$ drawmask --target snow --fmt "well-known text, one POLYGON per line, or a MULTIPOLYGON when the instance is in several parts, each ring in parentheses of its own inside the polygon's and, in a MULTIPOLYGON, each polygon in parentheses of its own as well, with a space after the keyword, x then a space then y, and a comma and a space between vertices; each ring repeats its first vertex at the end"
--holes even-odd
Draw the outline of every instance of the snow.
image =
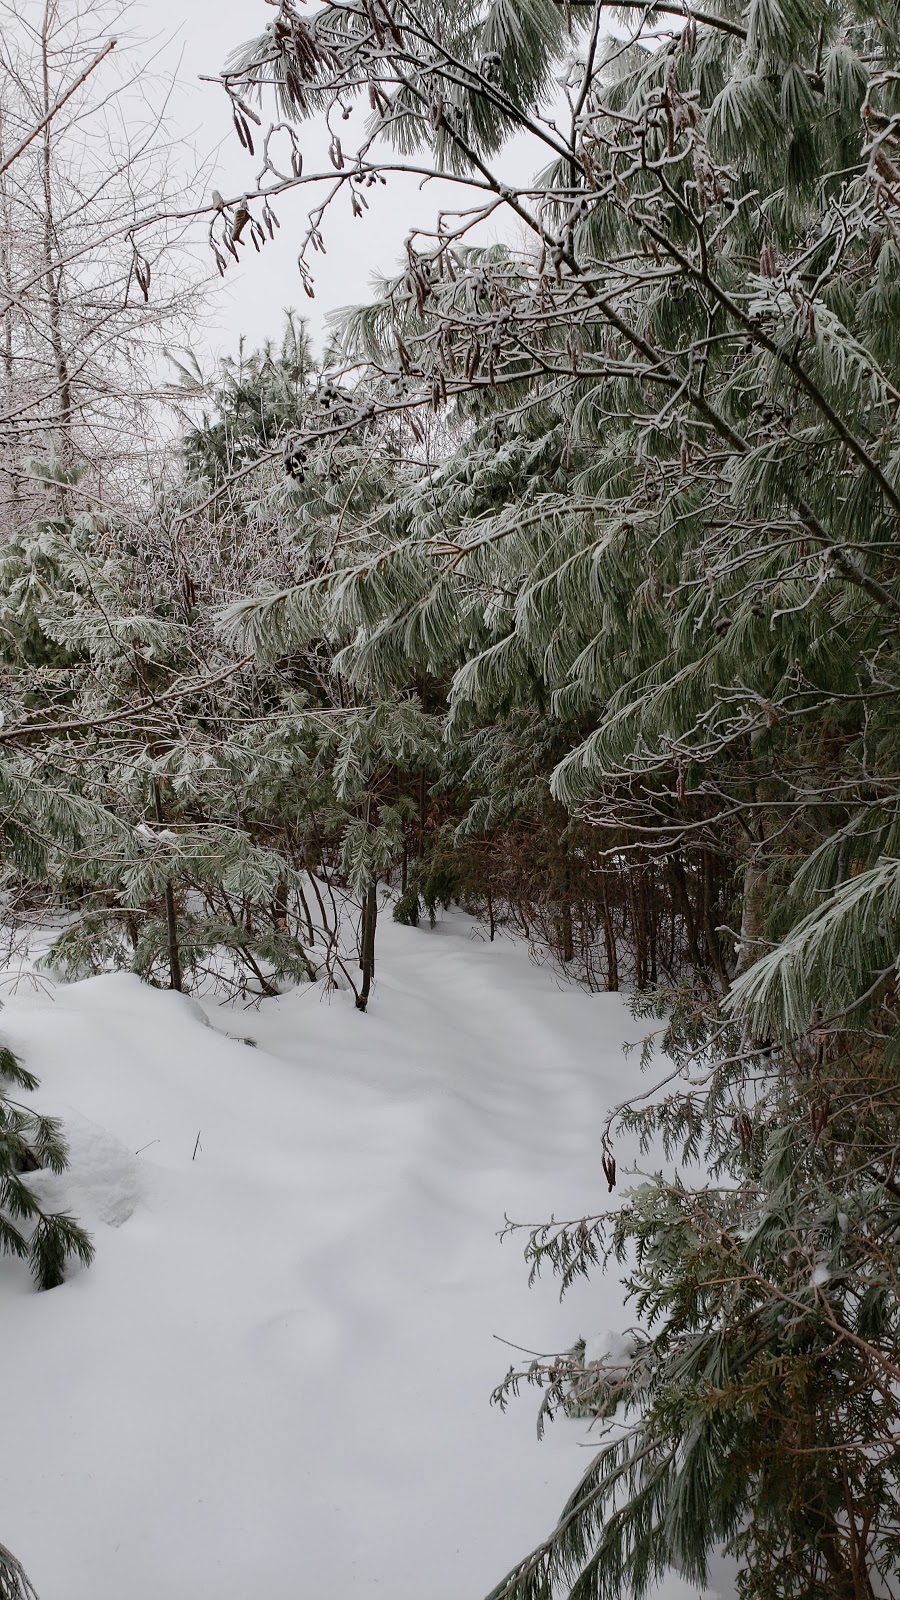
POLYGON ((609 1372, 626 1372, 637 1350, 636 1341, 632 1335, 614 1330, 605 1329, 588 1337, 585 1341, 584 1360, 586 1364, 602 1363, 609 1372))
MULTIPOLYGON (((548 1530, 586 1461, 586 1425, 557 1421, 538 1445, 533 1391, 501 1413, 488 1396, 517 1354, 498 1338, 549 1353, 583 1336, 616 1351, 630 1319, 614 1279, 578 1285, 560 1306, 551 1280, 528 1291, 519 1238, 498 1242, 505 1214, 529 1222, 596 1209, 603 1201, 599 1135, 604 1111, 634 1085, 639 1068, 620 1048, 637 1029, 620 998, 566 988, 509 940, 490 945, 464 916, 452 915, 431 932, 382 924, 373 1008, 362 1017, 348 996, 305 985, 246 1012, 151 989, 124 973, 20 994, 5 1004, 1 1033, 42 1081, 36 1104, 64 1117, 73 1153, 69 1173, 34 1179, 92 1228, 97 1260, 52 1293, 35 1294, 21 1264, 0 1258, 4 1376, 0 1538, 19 1555, 44 1600, 296 1600, 300 1597, 477 1600, 548 1530)), ((659 1600, 687 1600, 697 1592, 673 1574, 659 1600)))

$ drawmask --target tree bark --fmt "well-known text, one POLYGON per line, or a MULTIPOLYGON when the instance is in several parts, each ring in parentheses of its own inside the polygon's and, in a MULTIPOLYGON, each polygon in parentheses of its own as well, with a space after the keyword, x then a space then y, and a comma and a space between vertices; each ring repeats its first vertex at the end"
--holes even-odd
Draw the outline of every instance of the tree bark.
POLYGON ((362 973, 362 985, 356 1000, 356 1008, 361 1011, 366 1011, 375 969, 375 941, 377 918, 377 894, 376 887, 373 883, 367 890, 364 898, 360 942, 360 966, 362 973))
MULTIPOLYGON (((170 988, 179 992, 183 991, 183 979, 178 940, 177 919, 173 886, 170 878, 166 884, 164 894, 167 935, 168 958, 170 977, 170 988)), ((164 826, 164 816, 160 788, 158 782, 154 782, 154 799, 156 819, 159 826, 164 826)))

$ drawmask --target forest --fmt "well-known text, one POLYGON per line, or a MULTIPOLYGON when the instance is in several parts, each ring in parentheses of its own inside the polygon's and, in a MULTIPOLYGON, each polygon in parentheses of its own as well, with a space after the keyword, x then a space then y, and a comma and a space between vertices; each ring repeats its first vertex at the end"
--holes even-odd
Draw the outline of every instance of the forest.
MULTIPOLYGON (((244 42, 225 59, 207 42, 231 191, 212 190, 183 147, 119 0, 3 0, 0 41, 0 959, 43 992, 131 996, 137 1034, 169 1005, 224 1005, 248 1035, 297 995, 326 1054, 331 1016, 352 1053, 387 1051, 396 976, 434 934, 436 1029, 454 1030, 455 928, 466 919, 474 984, 525 960, 507 1020, 545 983, 544 1015, 602 1016, 635 1044, 590 1123, 593 1200, 506 1225, 513 1279, 544 1281, 580 1308, 621 1280, 627 1330, 606 1349, 493 1350, 495 1426, 577 1428, 555 1524, 530 1522, 514 1564, 447 1591, 421 1567, 414 1591, 445 1599, 594 1600, 707 1593, 723 1553, 739 1600, 882 1600, 900 1592, 900 7, 882 0, 256 0, 240 8, 244 42), (316 343, 307 326, 339 215, 352 215, 365 254, 382 197, 414 181, 434 209, 430 228, 409 224, 394 267, 316 343), (203 367, 188 338, 202 310, 289 237, 300 309, 277 308, 272 338, 203 367)), ((59 1297, 85 1305, 105 1269, 102 1237, 66 1187, 69 1129, 0 1016, 0 1327, 37 1304, 49 1338, 59 1297)), ((29 1551, 0 1524, 0 1598, 33 1600, 42 1539, 29 1551)), ((566 1049, 548 1040, 545 1093, 566 1126, 566 1049)), ((172 1598, 247 1596, 201 1565, 172 1598)), ((251 1055, 241 1058, 241 1097, 266 1098, 251 1055)), ((48 1593, 42 1600, 115 1600, 104 1585, 48 1593)), ((442 1514, 452 1523, 467 1467, 460 1459, 442 1514)), ((289 1567, 254 1592, 298 1593, 289 1567)), ((54 1414, 40 1414, 44 1450, 54 1456, 54 1414)), ((387 1569, 378 1591, 413 1596, 387 1569)))

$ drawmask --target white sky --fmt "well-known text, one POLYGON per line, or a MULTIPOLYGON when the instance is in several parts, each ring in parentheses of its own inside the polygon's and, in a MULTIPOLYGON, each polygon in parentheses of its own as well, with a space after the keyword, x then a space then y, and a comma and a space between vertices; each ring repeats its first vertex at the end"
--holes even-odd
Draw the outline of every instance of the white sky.
MULTIPOLYGON (((372 273, 394 274, 403 259, 403 243, 412 222, 430 226, 441 204, 447 204, 450 186, 429 185, 422 191, 419 180, 399 175, 365 192, 371 208, 362 219, 352 218, 348 197, 339 199, 324 228, 328 254, 311 258, 316 267, 315 301, 305 296, 296 263, 312 198, 310 189, 299 190, 275 203, 282 229, 258 256, 249 246, 241 269, 229 270, 222 288, 214 292, 208 329, 197 331, 198 354, 233 352, 242 332, 250 348, 280 333, 286 308, 293 308, 308 320, 316 345, 321 349, 329 311, 370 299, 372 273)), ((179 91, 172 104, 173 130, 182 129, 203 156, 212 155, 212 184, 229 198, 254 185, 258 162, 242 149, 232 127, 227 99, 221 88, 200 82, 200 75, 219 72, 233 49, 263 29, 271 14, 263 0, 188 0, 187 10, 183 0, 138 0, 134 20, 141 33, 161 41, 172 36, 172 47, 165 55, 175 66, 180 52, 179 91)), ((329 171, 328 138, 322 122, 305 124, 300 133, 305 171, 329 171)), ((361 134, 367 109, 360 105, 342 132, 348 149, 361 134)), ((511 238, 513 224, 498 219, 487 238, 511 238)))

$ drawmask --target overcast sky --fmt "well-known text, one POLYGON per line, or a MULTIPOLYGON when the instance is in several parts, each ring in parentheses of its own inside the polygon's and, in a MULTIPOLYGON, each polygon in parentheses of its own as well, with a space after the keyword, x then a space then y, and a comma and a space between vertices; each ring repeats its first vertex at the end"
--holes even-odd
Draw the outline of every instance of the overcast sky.
MULTIPOLYGON (((229 271, 221 291, 214 295, 209 329, 198 333, 198 351, 221 353, 235 349, 242 332, 251 347, 280 332, 286 307, 294 308, 308 319, 318 347, 322 345, 329 311, 370 298, 372 273, 394 274, 403 257, 403 244, 412 221, 428 227, 448 198, 449 186, 428 185, 422 190, 418 179, 397 176, 367 192, 371 210, 361 219, 353 218, 343 195, 330 214, 325 230, 328 255, 312 257, 316 265, 315 301, 305 297, 296 263, 311 200, 307 189, 285 196, 276 206, 282 230, 259 256, 249 247, 240 270, 229 271)), ((175 64, 180 53, 179 90, 172 103, 173 122, 213 164, 207 190, 214 184, 228 198, 253 185, 258 164, 242 149, 234 133, 224 91, 199 79, 220 71, 232 49, 263 30, 272 13, 262 0, 163 0, 138 0, 134 19, 145 36, 174 41, 165 54, 175 64)), ((329 171, 328 136, 321 123, 309 123, 301 131, 305 171, 329 171)), ((360 104, 345 130, 348 147, 363 124, 367 112, 360 104)), ((512 223, 497 223, 493 237, 512 238, 512 223)))

